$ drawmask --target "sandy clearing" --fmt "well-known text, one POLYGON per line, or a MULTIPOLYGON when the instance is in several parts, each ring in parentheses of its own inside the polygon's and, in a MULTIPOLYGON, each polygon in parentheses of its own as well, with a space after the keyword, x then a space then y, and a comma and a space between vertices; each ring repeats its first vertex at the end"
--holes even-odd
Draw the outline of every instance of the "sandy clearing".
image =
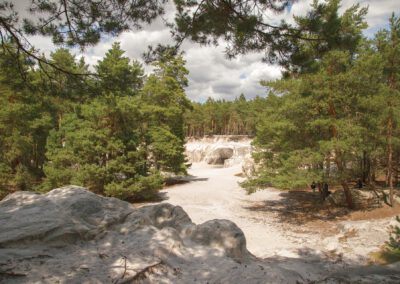
POLYGON ((194 163, 189 171, 196 181, 165 188, 162 192, 166 199, 162 201, 183 207, 195 223, 202 223, 208 220, 217 219, 228 219, 236 223, 243 231, 246 237, 248 250, 258 257, 265 258, 274 256, 299 258, 332 257, 348 262, 366 263, 369 253, 378 249, 388 239, 387 228, 393 222, 394 218, 366 221, 350 221, 320 222, 326 230, 319 229, 311 231, 300 224, 289 224, 282 221, 275 210, 263 210, 259 211, 248 209, 256 207, 266 201, 270 202, 282 200, 282 191, 271 188, 249 195, 237 184, 244 179, 234 175, 241 172, 241 166, 236 166, 225 168, 216 168, 203 163, 194 163))
POLYGON ((280 200, 279 191, 273 189, 261 191, 251 195, 247 195, 245 191, 237 184, 244 179, 234 175, 241 172, 240 166, 236 166, 227 168, 219 168, 211 167, 203 163, 194 163, 189 173, 200 180, 167 188, 162 191, 166 196, 165 202, 182 206, 195 223, 202 223, 208 220, 215 219, 228 219, 236 223, 244 231, 247 241, 247 245, 250 252, 259 257, 268 257, 276 255, 285 256, 294 256, 296 251, 299 246, 299 240, 292 238, 285 233, 283 226, 273 219, 259 218, 258 214, 246 208, 254 203, 265 200, 280 200))

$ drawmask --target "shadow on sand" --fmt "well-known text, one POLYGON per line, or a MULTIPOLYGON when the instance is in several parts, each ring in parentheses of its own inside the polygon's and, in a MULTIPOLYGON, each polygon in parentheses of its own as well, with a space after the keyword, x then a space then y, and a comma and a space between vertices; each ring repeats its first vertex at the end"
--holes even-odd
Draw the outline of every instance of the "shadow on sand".
POLYGON ((206 181, 209 179, 207 178, 203 178, 195 176, 190 175, 188 176, 179 176, 167 178, 165 181, 165 185, 167 186, 171 186, 179 184, 183 184, 191 182, 206 181))
POLYGON ((296 191, 287 191, 279 193, 280 199, 278 200, 267 200, 255 203, 253 202, 247 204, 244 208, 251 211, 258 212, 268 212, 275 213, 281 222, 296 224, 304 224, 311 221, 315 221, 319 220, 323 221, 334 220, 347 215, 352 212, 346 208, 328 206, 324 205, 320 194, 307 191, 296 191))

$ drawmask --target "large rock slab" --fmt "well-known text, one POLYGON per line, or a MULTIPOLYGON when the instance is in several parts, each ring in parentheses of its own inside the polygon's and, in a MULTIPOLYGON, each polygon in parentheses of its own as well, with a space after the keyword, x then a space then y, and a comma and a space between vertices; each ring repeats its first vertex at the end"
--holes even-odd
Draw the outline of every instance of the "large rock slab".
MULTIPOLYGON (((243 232, 233 223, 227 220, 213 220, 200 225, 195 225, 181 207, 165 203, 139 208, 132 207, 129 203, 113 198, 105 198, 75 186, 67 186, 42 195, 28 192, 18 192, 10 195, 0 202, 0 282, 10 283, 153 283, 230 282, 235 281, 255 283, 263 282, 264 273, 255 273, 260 270, 260 265, 265 265, 264 271, 273 271, 273 279, 279 282, 285 282, 284 269, 270 267, 257 261, 246 249, 246 242, 243 232)), ((291 272, 291 280, 303 278, 296 273, 291 272)))

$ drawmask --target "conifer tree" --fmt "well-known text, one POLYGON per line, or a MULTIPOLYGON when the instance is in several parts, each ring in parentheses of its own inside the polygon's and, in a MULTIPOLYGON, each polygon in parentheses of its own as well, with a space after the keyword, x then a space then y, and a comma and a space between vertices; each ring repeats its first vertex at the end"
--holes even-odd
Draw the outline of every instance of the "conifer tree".
POLYGON ((389 30, 384 30, 378 33, 375 40, 376 47, 379 53, 382 55, 384 63, 384 68, 383 73, 385 82, 385 86, 382 90, 382 94, 386 103, 386 107, 383 109, 382 116, 385 127, 386 145, 386 152, 387 158, 386 165, 387 171, 386 180, 390 190, 390 204, 394 203, 393 189, 394 185, 394 167, 395 153, 399 151, 400 143, 398 136, 399 133, 398 126, 400 115, 399 109, 400 105, 400 18, 393 14, 390 20, 390 26, 389 30))

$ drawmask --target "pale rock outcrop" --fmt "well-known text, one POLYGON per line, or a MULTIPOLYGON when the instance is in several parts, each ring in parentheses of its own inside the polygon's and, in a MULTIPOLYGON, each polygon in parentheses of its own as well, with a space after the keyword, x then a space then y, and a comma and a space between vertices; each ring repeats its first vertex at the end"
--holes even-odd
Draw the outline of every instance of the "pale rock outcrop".
POLYGON ((252 149, 251 144, 251 139, 246 136, 224 135, 214 135, 216 136, 205 137, 197 139, 195 138, 189 138, 185 146, 185 153, 188 159, 188 161, 192 163, 205 162, 212 165, 222 165, 225 167, 230 167, 236 165, 240 165, 246 157, 250 157, 252 149))
POLYGON ((205 160, 207 164, 218 165, 223 165, 225 161, 225 160, 229 159, 233 156, 234 150, 232 149, 234 148, 221 146, 211 151, 206 155, 205 160))
POLYGON ((243 162, 242 165, 242 171, 245 176, 249 178, 252 177, 256 170, 255 162, 253 158, 251 157, 246 157, 243 162))
POLYGON ((42 195, 28 192, 18 192, 10 195, 0 202, 0 282, 9 283, 177 283, 207 282, 230 283, 234 281, 254 283, 268 282, 265 277, 267 271, 271 282, 288 283, 303 279, 295 271, 285 275, 283 268, 270 266, 257 260, 246 250, 246 242, 243 232, 233 223, 227 220, 212 220, 200 225, 195 225, 181 207, 175 206, 166 203, 134 209, 129 203, 113 198, 105 198, 75 186, 67 186, 42 195))

